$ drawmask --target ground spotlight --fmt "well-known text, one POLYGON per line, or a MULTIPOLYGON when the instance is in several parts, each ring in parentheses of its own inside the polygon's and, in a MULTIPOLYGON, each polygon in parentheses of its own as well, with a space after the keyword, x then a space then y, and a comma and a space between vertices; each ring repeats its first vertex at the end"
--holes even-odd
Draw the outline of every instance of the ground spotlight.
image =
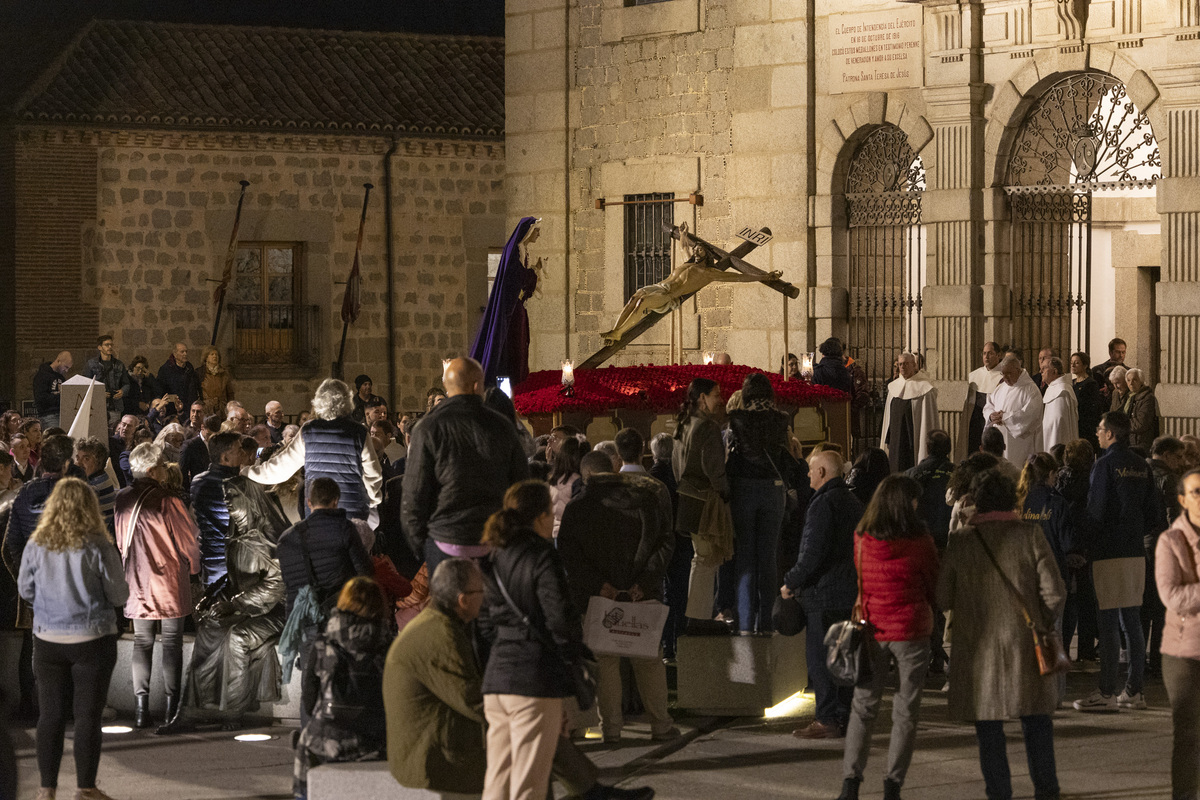
POLYGON ((247 733, 245 734, 240 734, 233 737, 235 741, 242 742, 261 742, 270 740, 276 738, 268 734, 254 733, 247 733))

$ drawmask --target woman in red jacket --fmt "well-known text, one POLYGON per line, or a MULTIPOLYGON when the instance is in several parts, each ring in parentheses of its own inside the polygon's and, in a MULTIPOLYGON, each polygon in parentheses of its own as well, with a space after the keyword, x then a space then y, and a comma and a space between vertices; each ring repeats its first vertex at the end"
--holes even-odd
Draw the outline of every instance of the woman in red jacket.
POLYGON ((855 688, 846 740, 843 768, 844 782, 840 800, 857 800, 870 747, 871 729, 878 712, 885 680, 892 660, 896 661, 900 686, 893 699, 893 721, 884 788, 884 800, 897 800, 912 757, 921 695, 930 663, 930 638, 933 622, 933 605, 937 581, 938 559, 935 544, 916 511, 922 492, 920 484, 905 475, 890 475, 880 483, 856 531, 855 553, 860 582, 859 604, 873 636, 868 646, 874 674, 870 682, 855 688))

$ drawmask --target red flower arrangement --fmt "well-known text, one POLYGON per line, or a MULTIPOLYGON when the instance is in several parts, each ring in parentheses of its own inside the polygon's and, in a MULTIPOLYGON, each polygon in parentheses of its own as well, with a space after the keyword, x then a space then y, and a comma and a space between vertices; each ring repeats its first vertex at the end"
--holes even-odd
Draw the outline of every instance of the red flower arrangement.
MULTIPOLYGON (((574 369, 574 395, 566 397, 561 391, 561 370, 534 372, 514 390, 513 402, 519 414, 526 415, 563 411, 602 414, 619 409, 647 410, 662 414, 678 411, 686 398, 688 386, 694 378, 708 378, 718 383, 726 400, 735 391, 741 388, 746 375, 761 371, 748 366, 728 365, 645 365, 630 367, 608 367, 591 370, 574 369)), ((767 373, 775 390, 777 402, 780 406, 813 407, 828 402, 847 402, 850 396, 836 389, 795 380, 786 381, 779 374, 767 373)))

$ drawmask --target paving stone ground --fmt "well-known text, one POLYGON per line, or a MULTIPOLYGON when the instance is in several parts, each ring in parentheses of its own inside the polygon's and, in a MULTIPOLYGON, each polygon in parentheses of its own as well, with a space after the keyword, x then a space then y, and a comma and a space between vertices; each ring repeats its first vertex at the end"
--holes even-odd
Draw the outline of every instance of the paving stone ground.
MULTIPOLYGON (((620 747, 608 747, 593 739, 582 744, 599 765, 606 782, 654 786, 660 800, 747 800, 751 798, 834 799, 841 783, 842 741, 801 742, 789 734, 807 721, 804 717, 716 719, 679 716, 685 737, 664 747, 650 744, 646 725, 631 723, 620 747)), ((262 729, 276 738, 257 744, 234 743, 230 734, 210 730, 166 739, 138 733, 107 736, 98 784, 117 800, 204 800, 289 798, 291 765, 290 728, 262 729)), ((1162 684, 1151 681, 1147 687, 1148 710, 1110 715, 1087 715, 1064 709, 1055 716, 1056 754, 1064 799, 1083 800, 1169 800, 1170 717, 1162 684)), ((917 748, 903 796, 917 800, 984 800, 973 728, 949 722, 940 679, 932 679, 924 698, 917 748)), ((877 725, 863 798, 880 798, 890 722, 886 701, 877 725)), ((1016 798, 1033 798, 1017 722, 1008 725, 1010 758, 1016 798)), ((33 797, 37 783, 32 729, 17 731, 22 798, 33 797)), ((1068 675, 1068 698, 1081 697, 1095 688, 1095 665, 1088 671, 1068 675)), ((63 788, 74 785, 69 744, 61 775, 63 788)))

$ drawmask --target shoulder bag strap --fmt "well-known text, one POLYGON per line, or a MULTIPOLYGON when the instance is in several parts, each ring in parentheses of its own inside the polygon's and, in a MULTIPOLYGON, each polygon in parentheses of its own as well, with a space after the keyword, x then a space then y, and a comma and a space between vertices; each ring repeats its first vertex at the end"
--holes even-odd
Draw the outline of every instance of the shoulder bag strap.
POLYGON ((980 531, 975 527, 974 531, 979 542, 989 560, 1001 578, 1016 600, 1021 610, 1027 625, 1031 628, 1035 628, 1034 622, 1025 604, 1022 596, 1019 591, 1000 567, 989 547, 984 540, 980 531))
POLYGON ((535 625, 528 615, 517 605, 508 592, 497 571, 493 570, 492 577, 510 609, 517 615, 521 622, 535 637, 542 645, 552 651, 565 663, 566 659, 563 655, 561 649, 548 632, 539 625, 535 625))
POLYGON ((133 534, 140 516, 140 512, 145 500, 152 490, 152 488, 147 488, 138 497, 133 507, 127 529, 123 538, 122 557, 122 562, 127 561, 130 551, 133 534))

